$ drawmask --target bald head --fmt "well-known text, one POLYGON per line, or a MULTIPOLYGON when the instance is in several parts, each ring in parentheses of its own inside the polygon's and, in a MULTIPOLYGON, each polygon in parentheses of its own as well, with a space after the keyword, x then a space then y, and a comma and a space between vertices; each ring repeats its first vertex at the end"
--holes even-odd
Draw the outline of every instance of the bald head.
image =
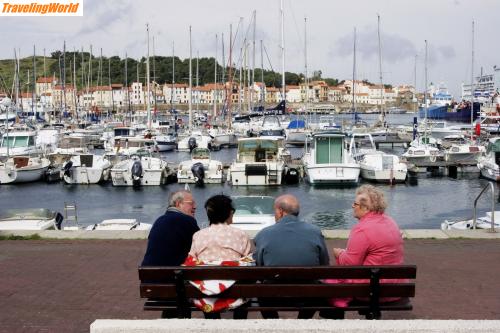
POLYGON ((275 199, 274 207, 275 211, 275 217, 276 221, 287 215, 292 215, 297 216, 299 215, 300 207, 298 200, 295 196, 289 194, 285 194, 275 199))

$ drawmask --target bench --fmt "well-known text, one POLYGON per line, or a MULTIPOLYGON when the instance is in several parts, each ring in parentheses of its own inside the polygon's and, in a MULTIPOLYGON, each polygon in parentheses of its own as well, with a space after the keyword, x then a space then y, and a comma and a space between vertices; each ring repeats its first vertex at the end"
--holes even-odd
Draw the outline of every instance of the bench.
POLYGON ((351 297, 357 299, 366 299, 365 303, 354 299, 344 311, 357 311, 368 319, 381 319, 381 311, 400 311, 413 310, 409 297, 415 297, 415 282, 395 283, 380 283, 380 279, 416 279, 416 265, 397 265, 393 266, 325 266, 303 267, 266 267, 246 266, 242 267, 214 266, 139 267, 140 289, 140 298, 146 298, 143 310, 152 311, 175 310, 178 318, 190 318, 191 311, 200 311, 189 302, 189 298, 200 298, 207 297, 189 283, 189 280, 236 280, 235 284, 221 294, 209 297, 232 298, 245 298, 250 300, 243 307, 249 311, 270 311, 329 310, 333 308, 324 300, 330 298, 351 297), (316 280, 327 279, 367 279, 366 283, 321 284, 316 280), (307 299, 307 305, 299 306, 290 302, 291 298, 307 299), (379 300, 385 297, 402 297, 399 301, 384 303, 379 300), (258 299, 273 298, 272 306, 259 304, 258 299))

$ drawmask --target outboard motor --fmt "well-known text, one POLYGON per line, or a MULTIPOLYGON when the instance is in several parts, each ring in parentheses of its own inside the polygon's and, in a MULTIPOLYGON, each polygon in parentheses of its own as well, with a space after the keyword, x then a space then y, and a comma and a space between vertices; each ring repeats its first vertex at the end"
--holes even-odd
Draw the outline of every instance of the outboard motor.
POLYGON ((64 176, 71 178, 72 178, 72 169, 73 163, 70 159, 68 162, 67 161, 63 167, 63 172, 64 176))
POLYGON ((191 136, 188 140, 188 145, 190 153, 194 150, 193 149, 197 147, 197 145, 196 138, 192 137, 191 136))
POLYGON ((62 224, 62 223, 64 219, 63 215, 59 212, 56 212, 55 223, 55 229, 57 230, 61 230, 62 224))
POLYGON ((191 168, 192 173, 195 178, 196 184, 201 186, 204 185, 205 170, 204 167, 203 163, 199 162, 193 164, 191 168))
POLYGON ((286 184, 296 184, 299 182, 300 176, 299 171, 295 168, 291 168, 287 167, 284 172, 284 177, 283 182, 286 184))
POLYGON ((141 179, 143 171, 141 162, 139 161, 141 160, 135 160, 131 168, 131 170, 133 186, 136 187, 141 185, 141 179))

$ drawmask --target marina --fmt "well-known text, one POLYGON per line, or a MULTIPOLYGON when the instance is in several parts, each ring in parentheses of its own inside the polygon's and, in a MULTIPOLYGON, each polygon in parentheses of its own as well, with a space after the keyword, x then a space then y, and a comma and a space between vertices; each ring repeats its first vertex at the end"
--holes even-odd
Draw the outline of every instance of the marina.
MULTIPOLYGON (((223 193, 233 196, 278 196, 284 192, 298 196, 302 206, 301 217, 323 229, 347 229, 356 222, 351 215, 351 205, 356 187, 360 184, 371 182, 385 192, 389 201, 389 212, 403 228, 424 229, 439 229, 444 220, 462 220, 471 218, 472 202, 487 180, 481 177, 476 158, 469 161, 445 159, 443 154, 439 159, 407 162, 402 164, 398 161, 410 145, 407 132, 390 130, 411 124, 415 114, 394 114, 386 115, 389 126, 385 131, 372 131, 373 136, 358 129, 350 136, 330 130, 315 133, 331 133, 327 141, 314 142, 314 136, 307 139, 303 147, 286 143, 278 137, 268 136, 238 139, 239 147, 218 149, 196 148, 201 134, 185 135, 186 148, 156 152, 153 139, 140 139, 140 135, 127 137, 121 128, 116 126, 117 137, 108 136, 106 140, 113 143, 106 149, 59 151, 58 155, 50 155, 51 161, 66 161, 48 172, 50 182, 41 181, 26 183, 0 184, 0 202, 8 208, 46 208, 64 214, 66 203, 77 206, 77 221, 64 221, 62 226, 84 228, 108 219, 132 219, 142 223, 152 223, 165 211, 168 194, 184 187, 186 182, 198 203, 196 216, 201 227, 208 224, 202 207, 205 200, 213 194, 223 193), (349 182, 337 181, 316 184, 310 180, 306 152, 312 148, 312 156, 323 159, 331 152, 338 151, 343 156, 352 158, 352 165, 357 168, 357 177, 349 182), (385 165, 391 166, 380 179, 375 178, 375 170, 385 165), (153 146, 150 150, 145 146, 136 147, 134 143, 151 140, 153 146), (343 151, 333 147, 335 137, 343 151), (413 214, 415 210, 423 212, 417 217, 413 214), (314 153, 315 147, 324 152, 314 153), (331 143, 322 149, 323 142, 331 143), (187 142, 191 140, 191 148, 187 142)), ((329 117, 339 123, 345 123, 353 119, 351 114, 336 114, 329 117)), ((367 123, 375 123, 379 114, 360 114, 367 123)), ((480 200, 477 207, 484 214, 490 208, 487 200, 480 200)), ((321 123, 320 116, 311 120, 312 128, 321 123)), ((332 164, 334 172, 338 175, 337 167, 332 164)), ((201 147, 207 144, 204 138, 201 147)), ((339 158, 331 155, 332 161, 339 158)), ((20 161, 24 157, 14 157, 20 161)), ((316 164, 323 168, 326 164, 316 164)))

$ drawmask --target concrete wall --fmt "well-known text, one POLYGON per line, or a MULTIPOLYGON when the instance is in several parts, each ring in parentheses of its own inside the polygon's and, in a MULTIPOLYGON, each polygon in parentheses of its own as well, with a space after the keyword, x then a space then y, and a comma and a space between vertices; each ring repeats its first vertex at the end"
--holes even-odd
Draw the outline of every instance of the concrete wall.
POLYGON ((168 319, 146 320, 103 320, 92 322, 90 329, 90 333, 145 333, 168 332, 172 333, 183 332, 223 333, 228 332, 267 332, 271 333, 278 332, 325 332, 348 333, 369 333, 388 332, 401 333, 405 332, 428 333, 435 333, 442 332, 453 333, 500 332, 500 320, 382 320, 378 321, 362 320, 298 320, 294 319, 282 320, 216 320, 194 319, 168 319))

